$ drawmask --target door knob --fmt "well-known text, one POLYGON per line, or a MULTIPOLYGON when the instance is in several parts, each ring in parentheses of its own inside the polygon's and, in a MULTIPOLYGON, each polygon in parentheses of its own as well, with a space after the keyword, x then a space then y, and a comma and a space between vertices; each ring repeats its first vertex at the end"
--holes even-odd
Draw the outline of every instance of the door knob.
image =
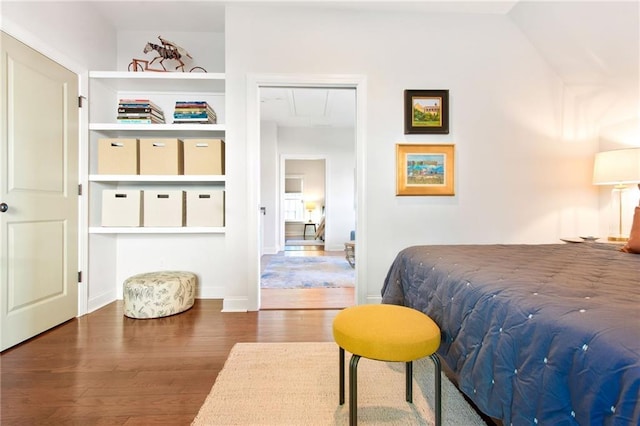
POLYGON ((0 203, 0 212, 4 213, 5 212, 8 210, 8 205, 5 203, 0 203))

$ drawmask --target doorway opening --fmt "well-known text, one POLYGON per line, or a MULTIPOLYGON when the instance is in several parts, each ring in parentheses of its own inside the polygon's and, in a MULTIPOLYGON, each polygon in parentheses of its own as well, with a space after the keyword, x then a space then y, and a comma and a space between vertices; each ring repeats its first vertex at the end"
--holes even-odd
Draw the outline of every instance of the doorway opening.
MULTIPOLYGON (((366 282, 367 278, 367 243, 366 190, 366 125, 367 81, 366 76, 342 74, 334 75, 302 74, 248 74, 246 80, 246 109, 247 153, 248 176, 247 205, 250 210, 246 226, 249 238, 247 246, 248 276, 246 297, 224 299, 224 304, 232 309, 238 309, 232 306, 246 306, 246 310, 253 311, 260 310, 261 294, 260 282, 261 268, 261 256, 269 253, 270 248, 277 251, 279 247, 266 245, 266 237, 275 231, 268 229, 267 215, 276 213, 277 206, 268 204, 269 198, 263 197, 262 191, 276 191, 278 186, 277 176, 264 173, 263 163, 276 161, 278 157, 274 145, 263 143, 278 132, 276 125, 261 125, 261 105, 260 92, 266 88, 291 87, 310 87, 354 89, 356 98, 355 140, 355 160, 342 169, 350 168, 352 185, 355 189, 354 205, 356 228, 354 242, 356 248, 353 258, 355 262, 355 300, 357 304, 366 303, 368 298, 366 282)), ((332 219, 331 212, 327 211, 326 220, 325 249, 328 245, 330 238, 336 243, 341 241, 330 237, 338 235, 331 230, 332 219)), ((339 166, 332 162, 328 167, 333 169, 339 166)), ((343 251, 343 247, 337 244, 337 249, 343 251)))
POLYGON ((297 251, 311 251, 324 250, 325 207, 326 197, 326 160, 323 156, 318 158, 283 155, 280 162, 280 188, 279 192, 281 211, 279 239, 279 246, 284 248, 284 252, 297 251))
POLYGON ((356 270, 345 258, 344 247, 356 225, 356 193, 354 172, 356 167, 356 92, 354 88, 315 86, 289 86, 267 87, 260 86, 260 152, 261 162, 260 205, 273 210, 273 215, 266 214, 261 218, 260 301, 261 309, 337 309, 353 305, 355 301, 356 270))

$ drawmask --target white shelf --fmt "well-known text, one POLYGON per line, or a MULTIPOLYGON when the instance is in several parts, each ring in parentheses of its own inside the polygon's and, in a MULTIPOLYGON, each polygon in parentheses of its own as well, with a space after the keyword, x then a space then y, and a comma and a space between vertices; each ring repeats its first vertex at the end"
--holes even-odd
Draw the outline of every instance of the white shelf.
POLYGON ((225 233, 225 227, 89 227, 89 234, 221 234, 225 233))
POLYGON ((214 73, 194 72, 190 73, 184 72, 155 72, 151 71, 143 72, 113 71, 89 71, 89 78, 104 79, 133 80, 225 80, 225 73, 214 73))
POLYGON ((226 182, 226 176, 222 175, 111 175, 91 174, 89 177, 89 181, 94 182, 117 183, 211 183, 226 182))
POLYGON ((134 131, 138 132, 142 131, 177 132, 224 132, 227 127, 223 124, 135 124, 113 123, 89 123, 89 130, 98 131, 134 131))
POLYGON ((170 91, 186 91, 201 90, 205 86, 207 91, 221 92, 225 91, 225 73, 181 72, 151 72, 153 71, 139 72, 101 71, 89 71, 89 79, 98 79, 119 91, 126 91, 130 90, 141 91, 166 91, 170 85, 170 91))

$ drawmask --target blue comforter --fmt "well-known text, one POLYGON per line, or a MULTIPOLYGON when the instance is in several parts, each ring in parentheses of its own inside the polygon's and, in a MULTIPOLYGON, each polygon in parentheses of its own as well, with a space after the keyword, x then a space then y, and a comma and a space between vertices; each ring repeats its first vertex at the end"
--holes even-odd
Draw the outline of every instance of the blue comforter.
POLYGON ((399 253, 390 268, 382 290, 383 302, 408 306, 426 313, 442 328, 443 341, 438 352, 452 371, 460 389, 487 415, 501 420, 506 425, 640 425, 640 255, 626 254, 609 244, 585 243, 548 245, 426 246, 409 247, 399 253))

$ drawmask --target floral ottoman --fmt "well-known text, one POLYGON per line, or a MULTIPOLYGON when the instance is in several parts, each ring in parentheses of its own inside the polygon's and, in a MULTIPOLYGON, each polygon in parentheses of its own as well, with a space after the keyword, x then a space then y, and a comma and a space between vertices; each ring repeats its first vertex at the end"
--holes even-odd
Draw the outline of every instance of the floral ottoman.
POLYGON ((146 319, 164 317, 184 312, 193 306, 196 292, 196 275, 190 272, 180 271, 162 271, 158 272, 151 272, 135 275, 126 279, 123 285, 124 315, 131 318, 142 318, 146 319))

